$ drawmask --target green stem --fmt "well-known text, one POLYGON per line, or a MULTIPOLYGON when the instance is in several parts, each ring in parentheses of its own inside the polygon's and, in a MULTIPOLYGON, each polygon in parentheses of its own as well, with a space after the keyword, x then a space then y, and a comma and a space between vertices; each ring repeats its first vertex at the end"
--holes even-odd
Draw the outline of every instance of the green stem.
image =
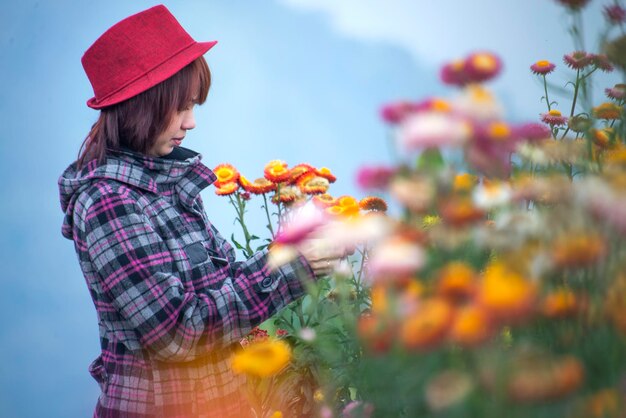
POLYGON ((272 239, 276 238, 275 237, 275 234, 272 226, 272 222, 268 207, 267 201, 265 192, 264 194, 263 192, 264 207, 266 215, 268 221, 268 225, 267 226, 271 234, 272 239))
POLYGON ((543 79, 544 89, 545 94, 545 98, 547 105, 548 111, 552 110, 551 109, 551 105, 548 94, 547 84, 546 75, 544 74, 542 75, 543 79))
POLYGON ((244 221, 245 207, 245 201, 241 197, 239 193, 236 193, 236 203, 233 199, 231 194, 229 197, 233 205, 236 209, 237 213, 237 217, 236 219, 239 223, 242 229, 244 235, 245 243, 245 247, 244 252, 247 259, 253 255, 253 251, 250 245, 251 240, 251 236, 244 221))

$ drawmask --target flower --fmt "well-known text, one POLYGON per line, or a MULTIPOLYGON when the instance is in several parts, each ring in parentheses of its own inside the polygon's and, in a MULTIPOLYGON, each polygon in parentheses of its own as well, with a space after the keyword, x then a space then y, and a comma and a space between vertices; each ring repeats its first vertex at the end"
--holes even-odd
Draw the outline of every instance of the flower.
POLYGON ((415 243, 411 241, 396 237, 390 237, 372 249, 368 262, 368 270, 374 281, 384 281, 401 278, 412 275, 423 266, 425 259, 425 254, 421 247, 415 243))
POLYGON ((313 328, 306 327, 302 328, 301 328, 298 334, 298 335, 302 340, 307 342, 311 342, 315 340, 317 336, 315 331, 313 328))
POLYGON ((337 198, 335 204, 331 206, 326 209, 327 213, 338 216, 351 217, 359 214, 359 210, 360 210, 358 202, 354 197, 346 195, 337 198))
POLYGON ((446 64, 441 68, 440 73, 440 77, 443 83, 449 85, 459 86, 463 86, 468 83, 468 78, 465 72, 465 64, 464 60, 456 60, 446 64))
POLYGON ((215 184, 216 187, 220 187, 222 184, 236 182, 239 177, 239 173, 236 168, 232 165, 227 163, 222 163, 224 164, 220 164, 213 169, 213 171, 217 177, 215 184))
POLYGON ((571 117, 568 122, 568 127, 574 132, 580 133, 585 132, 591 127, 593 123, 591 119, 586 115, 581 114, 571 117))
POLYGON ((301 197, 302 195, 300 191, 297 187, 293 186, 283 185, 285 186, 278 187, 275 194, 272 197, 271 201, 276 204, 281 203, 289 203, 293 202, 301 197))
POLYGON ((611 102, 606 102, 592 108, 592 114, 595 118, 609 120, 613 120, 620 119, 622 115, 623 111, 623 107, 611 102))
POLYGON ((241 373, 262 378, 272 376, 277 374, 288 365, 291 359, 291 348, 287 343, 281 340, 276 340, 268 339, 268 340, 250 344, 244 349, 234 354, 231 362, 231 366, 234 372, 241 373))
POLYGON ((225 183, 221 184, 218 186, 216 186, 215 192, 216 194, 221 196, 230 195, 236 192, 239 188, 239 184, 236 182, 228 182, 230 183, 225 183))
POLYGON ((608 318, 618 330, 624 335, 626 335, 626 317, 625 313, 626 299, 626 274, 622 272, 615 278, 614 278, 610 286, 606 291, 606 294, 604 306, 604 310, 608 318))
POLYGON ((592 56, 584 51, 575 51, 571 53, 564 55, 563 59, 566 65, 573 69, 581 69, 591 64, 592 62, 592 56))
POLYGON ((393 103, 387 104, 382 107, 380 111, 380 115, 384 121, 390 124, 396 124, 401 122, 406 116, 415 111, 417 105, 413 102, 407 101, 398 101, 393 103))
POLYGON ((474 186, 478 183, 478 177, 474 175, 467 173, 460 173, 455 175, 453 182, 453 190, 456 192, 468 192, 472 190, 474 186))
POLYGON ((367 348, 375 353, 384 353, 391 347, 395 331, 393 326, 389 320, 379 315, 366 314, 360 316, 357 322, 357 332, 359 337, 365 344, 366 348, 367 348))
POLYGON ((463 144, 469 137, 471 133, 471 127, 465 120, 456 116, 450 114, 431 112, 420 112, 407 117, 399 127, 398 136, 399 141, 405 149, 410 150, 422 149, 431 147, 452 146, 457 146, 463 144))
POLYGON ((445 265, 439 272, 436 286, 437 294, 449 300, 454 303, 459 303, 468 300, 474 294, 476 287, 475 272, 468 264, 461 262, 452 262, 445 265))
POLYGON ((428 406, 432 411, 439 411, 444 410, 463 401, 470 393, 474 387, 474 383, 468 374, 453 370, 447 370, 438 374, 427 383, 425 391, 425 399, 428 406))
POLYGON ((290 222, 284 224, 274 240, 278 244, 291 245, 299 243, 306 239, 315 231, 328 222, 328 218, 326 214, 313 205, 305 205, 303 208, 295 212, 290 222))
POLYGON ((474 203, 478 208, 488 210, 500 206, 502 206, 510 202, 513 193, 511 187, 508 183, 500 181, 493 181, 487 182, 485 181, 474 189, 472 196, 474 203))
POLYGON ((311 172, 315 170, 311 165, 305 163, 301 163, 291 168, 288 183, 291 184, 295 183, 299 178, 300 177, 305 174, 311 172))
POLYGON ((283 413, 280 411, 274 411, 270 417, 268 418, 283 418, 283 413))
POLYGON ((323 194, 328 190, 329 186, 329 182, 326 178, 318 176, 313 172, 307 172, 299 177, 297 180, 297 186, 302 193, 311 195, 314 194, 323 194))
POLYGON ((434 197, 435 189, 430 179, 426 177, 413 177, 409 178, 401 177, 397 177, 390 183, 389 192, 393 197, 410 210, 416 213, 420 213, 426 211, 430 206, 434 197))
POLYGON ((574 11, 581 9, 586 6, 586 4, 590 1, 588 0, 555 0, 559 3, 569 8, 574 11))
POLYGON ((454 342, 463 346, 474 346, 484 342, 492 335, 492 329, 488 314, 480 305, 474 304, 470 304, 459 309, 455 316, 450 332, 450 339, 454 342))
POLYGON ((553 318, 562 318, 571 316, 577 313, 577 299, 575 294, 569 289, 565 288, 561 288, 546 295, 541 305, 541 311, 546 317, 553 318))
POLYGON ((471 54, 465 59, 464 66, 464 70, 470 82, 480 83, 491 79, 498 75, 502 67, 501 60, 494 54, 490 52, 477 52, 472 54, 471 54))
POLYGON ((264 174, 265 178, 275 183, 283 182, 289 179, 291 173, 288 167, 287 163, 281 160, 271 160, 264 168, 264 174))
POLYGON ((530 66, 531 71, 535 74, 540 75, 545 75, 551 73, 555 69, 556 65, 550 62, 551 61, 544 60, 540 60, 530 66))
POLYGON ((289 335, 288 331, 280 328, 275 331, 276 338, 277 337, 285 337, 289 335))
POLYGON ((605 89, 605 92, 607 96, 608 97, 615 100, 623 100, 626 96, 626 84, 620 84, 615 84, 614 87, 605 89))
POLYGON ((593 232, 569 232, 559 237, 553 242, 552 257, 555 266, 563 268, 584 267, 597 261, 604 256, 606 249, 606 244, 604 239, 599 235, 593 232))
POLYGON ((366 190, 373 189, 383 190, 387 188, 396 171, 395 168, 387 166, 363 166, 358 169, 356 177, 356 181, 359 187, 366 190))
POLYGON ((596 67, 605 72, 612 72, 614 69, 613 65, 612 65, 607 56, 608 55, 602 54, 589 54, 591 61, 596 67))
POLYGON ((485 212, 481 209, 475 206, 470 198, 462 196, 455 196, 442 200, 439 204, 440 215, 444 222, 454 226, 462 226, 484 218, 485 212))
POLYGON ((585 417, 595 418, 610 417, 619 417, 618 412, 623 411, 624 401, 617 390, 613 388, 606 388, 600 390, 589 396, 585 403, 584 411, 585 417))
POLYGON ((560 110, 553 109, 548 112, 541 114, 541 120, 545 123, 551 126, 562 126, 566 124, 568 119, 567 117, 562 116, 560 110))
POLYGON ((431 298, 423 301, 417 308, 415 312, 410 315, 403 321, 400 331, 400 337, 401 341, 406 348, 421 350, 432 348, 440 343, 444 338, 447 333, 453 317, 453 311, 451 306, 445 299, 437 298, 431 298))
POLYGON ((241 187, 248 192, 254 194, 262 194, 267 193, 276 189, 276 184, 270 181, 263 177, 255 180, 251 183, 247 178, 242 175, 240 175, 238 180, 241 187))
POLYGON ((604 13, 606 18, 609 22, 613 24, 618 25, 626 21, 626 9, 617 4, 612 5, 608 5, 604 7, 604 13))
POLYGON ((328 180, 329 183, 333 183, 336 181, 336 177, 334 176, 329 168, 325 167, 322 167, 318 169, 315 169, 315 174, 328 180))
POLYGON ((514 137, 520 138, 525 140, 529 142, 536 142, 551 138, 551 132, 549 128, 544 125, 539 123, 531 122, 514 127, 514 137))
POLYGON ((387 204, 383 198, 372 196, 368 196, 370 197, 366 197, 359 201, 359 205, 360 209, 370 211, 386 212, 388 208, 387 204))
POLYGON ((534 284, 514 271, 513 271, 501 262, 493 262, 486 267, 482 280, 478 287, 477 298, 480 305, 496 318, 506 320, 520 319, 525 314, 529 312, 535 299, 536 292, 536 288, 534 284))
POLYGON ((455 97, 451 102, 453 109, 457 112, 465 117, 477 122, 496 120, 502 120, 504 113, 503 108, 501 104, 492 93, 481 85, 471 84, 461 90, 460 94, 455 97))
POLYGON ((325 193, 323 194, 315 195, 312 200, 313 204, 320 208, 326 208, 334 205, 337 203, 337 199, 336 199, 329 194, 325 193))
POLYGON ((342 414, 342 418, 370 418, 374 411, 374 406, 373 404, 356 400, 357 401, 352 401, 343 409, 342 414))

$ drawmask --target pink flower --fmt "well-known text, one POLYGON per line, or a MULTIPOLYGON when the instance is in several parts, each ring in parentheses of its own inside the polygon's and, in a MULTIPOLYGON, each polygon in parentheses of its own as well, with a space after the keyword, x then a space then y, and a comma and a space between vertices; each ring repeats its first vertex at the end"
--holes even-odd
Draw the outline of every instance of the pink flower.
POLYGON ((274 242, 278 244, 291 245, 299 243, 306 239, 316 230, 328 222, 328 218, 325 212, 319 210, 316 206, 310 205, 295 213, 291 222, 287 223, 275 237, 274 242))
POLYGON ((356 180, 359 187, 366 190, 373 189, 378 189, 382 190, 386 189, 390 181, 395 174, 395 170, 393 167, 381 166, 362 166, 357 172, 356 180))
POLYGON ((469 55, 464 62, 464 70, 469 82, 473 82, 480 83, 491 79, 498 75, 501 70, 502 66, 501 60, 495 54, 488 52, 477 52, 469 55))
POLYGON ((370 418, 374 411, 374 406, 369 403, 364 403, 361 401, 352 401, 345 407, 342 413, 342 418, 370 418))
POLYGON ((540 75, 545 75, 550 73, 555 69, 556 65, 550 62, 551 61, 544 60, 540 60, 530 66, 531 71, 535 74, 540 75))
POLYGON ((605 16, 609 22, 617 25, 623 23, 626 19, 626 9, 617 4, 609 5, 605 6, 604 11, 605 16))
POLYGON ((469 137, 471 133, 471 128, 468 122, 463 119, 453 115, 449 114, 430 112, 425 112, 412 115, 405 120, 400 126, 398 133, 399 140, 406 150, 411 150, 422 149, 431 147, 450 146, 457 146, 463 144, 469 137))
POLYGON ((465 71, 464 61, 460 60, 457 60, 452 62, 445 64, 440 71, 440 77, 443 83, 449 85, 459 86, 463 86, 468 83, 468 77, 465 71))
POLYGON ((390 103, 385 105, 381 108, 380 115, 384 121, 390 124, 396 124, 400 122, 409 114, 415 111, 416 105, 415 103, 408 101, 397 101, 399 102, 390 103))
POLYGON ((530 142, 535 142, 543 140, 551 137, 551 132, 549 128, 542 124, 538 123, 527 123, 520 126, 514 127, 515 136, 523 139, 530 142))
POLYGON ((566 65, 573 69, 581 69, 591 64, 592 62, 592 56, 584 51, 575 51, 571 53, 564 55, 563 59, 566 65))
POLYGON ((275 333, 277 337, 285 337, 289 335, 288 331, 278 328, 275 333))
POLYGON ((612 72, 614 68, 613 66, 608 59, 608 57, 604 54, 590 54, 590 58, 592 63, 601 70, 605 72, 612 72))
POLYGON ((553 109, 548 112, 541 114, 541 120, 546 123, 553 127, 556 126, 562 126, 566 124, 568 119, 567 117, 561 115, 561 112, 555 109, 553 109))
POLYGON ((612 99, 619 100, 623 100, 626 96, 626 84, 617 84, 613 86, 615 87, 605 89, 606 96, 612 99))
POLYGON ((368 270, 374 282, 390 281, 396 279, 400 279, 414 274, 425 264, 425 254, 422 248, 415 243, 399 238, 392 237, 374 247, 370 254, 368 262, 368 270))

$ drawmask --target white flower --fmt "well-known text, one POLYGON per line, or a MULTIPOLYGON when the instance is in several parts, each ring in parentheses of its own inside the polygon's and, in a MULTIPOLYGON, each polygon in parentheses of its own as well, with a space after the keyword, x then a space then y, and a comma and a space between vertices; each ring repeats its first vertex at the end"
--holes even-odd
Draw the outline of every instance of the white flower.
POLYGON ((314 329, 307 327, 303 328, 299 331, 299 337, 303 340, 307 342, 311 342, 315 340, 316 336, 316 333, 314 329))
POLYGON ((423 149, 423 148, 447 146, 455 146, 462 145, 469 137, 471 133, 471 128, 467 121, 451 114, 438 112, 419 112, 407 117, 399 127, 398 134, 398 138, 401 145, 407 150, 423 149))
POLYGON ((463 115, 477 121, 502 120, 504 116, 503 106, 497 100, 488 90, 481 86, 475 85, 469 85, 462 90, 460 95, 453 99, 451 103, 453 109, 463 115))
POLYGON ((512 188, 508 183, 500 182, 491 182, 488 184, 481 184, 475 187, 472 194, 473 201, 476 206, 482 209, 488 210, 490 209, 508 204, 511 200, 512 196, 512 188))

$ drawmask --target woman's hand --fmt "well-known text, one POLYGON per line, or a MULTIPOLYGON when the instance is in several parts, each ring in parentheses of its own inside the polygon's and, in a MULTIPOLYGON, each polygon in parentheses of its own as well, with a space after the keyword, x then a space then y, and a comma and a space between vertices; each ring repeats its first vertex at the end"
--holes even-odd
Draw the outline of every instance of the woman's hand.
POLYGON ((298 245, 298 250, 303 257, 307 260, 316 277, 326 276, 332 274, 337 266, 340 260, 347 255, 347 250, 331 244, 328 240, 320 239, 308 239, 298 245))

